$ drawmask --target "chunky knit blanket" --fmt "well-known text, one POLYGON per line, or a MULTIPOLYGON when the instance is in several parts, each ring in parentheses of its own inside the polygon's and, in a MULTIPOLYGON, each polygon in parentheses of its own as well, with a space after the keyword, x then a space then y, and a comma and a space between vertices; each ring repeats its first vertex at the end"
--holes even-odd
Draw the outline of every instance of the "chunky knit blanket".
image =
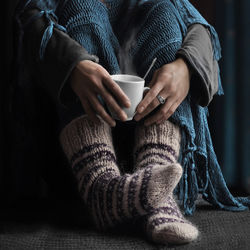
MULTIPOLYGON (((53 32, 54 26, 66 32, 83 46, 90 53, 98 56, 102 65, 112 74, 120 72, 118 57, 119 49, 133 32, 128 32, 128 29, 124 29, 124 23, 129 27, 136 27, 136 33, 133 44, 129 50, 129 54, 132 59, 138 75, 143 76, 154 57, 158 58, 153 70, 174 60, 176 52, 181 46, 183 38, 187 31, 188 26, 195 23, 203 24, 210 30, 213 46, 215 59, 219 60, 221 56, 220 45, 216 32, 187 0, 150 0, 146 1, 126 0, 130 6, 126 16, 122 15, 124 1, 118 0, 105 0, 106 6, 99 0, 32 0, 22 0, 19 5, 16 18, 19 24, 19 16, 25 8, 37 7, 41 10, 40 14, 31 18, 30 22, 44 15, 48 20, 48 26, 44 33, 41 43, 40 52, 41 61, 46 50, 46 46, 53 32), (133 16, 135 7, 137 11, 133 16)), ((199 193, 210 203, 219 208, 232 211, 240 211, 248 209, 250 205, 250 198, 234 198, 228 189, 224 179, 214 151, 207 120, 208 109, 200 106, 193 102, 189 94, 170 119, 181 127, 182 135, 181 155, 179 160, 184 170, 183 176, 177 188, 176 192, 183 203, 185 213, 191 215, 195 210, 195 202, 199 193)), ((19 26, 18 54, 17 61, 22 59, 22 35, 23 26, 19 26)), ((218 96, 223 94, 220 78, 218 96)), ((152 73, 147 76, 147 82, 151 79, 152 73)))

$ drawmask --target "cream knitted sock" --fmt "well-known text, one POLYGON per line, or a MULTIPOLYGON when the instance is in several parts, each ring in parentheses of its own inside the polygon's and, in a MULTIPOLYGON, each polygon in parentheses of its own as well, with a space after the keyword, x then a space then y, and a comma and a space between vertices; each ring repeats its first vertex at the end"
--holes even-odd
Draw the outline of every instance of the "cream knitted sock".
POLYGON ((63 129, 60 135, 60 141, 63 149, 69 161, 77 180, 80 194, 92 214, 96 226, 100 229, 104 229, 111 227, 128 219, 137 217, 154 212, 155 207, 162 203, 165 198, 165 193, 169 193, 167 184, 169 176, 171 176, 171 169, 165 166, 151 165, 137 171, 131 175, 127 174, 122 177, 116 163, 116 157, 114 151, 110 127, 104 121, 100 120, 100 124, 93 124, 86 115, 74 120, 63 129))
POLYGON ((198 238, 199 232, 197 228, 183 216, 177 204, 172 196, 168 196, 165 202, 164 206, 157 209, 152 214, 147 216, 145 223, 145 229, 148 236, 152 241, 157 243, 164 244, 172 243, 173 244, 181 244, 188 243, 198 238))
POLYGON ((169 175, 167 184, 166 185, 166 190, 169 190, 164 195, 172 194, 172 192, 178 183, 182 175, 182 169, 181 165, 177 163, 179 155, 181 138, 180 130, 178 126, 166 120, 163 124, 157 125, 152 125, 148 127, 141 124, 137 125, 135 132, 134 163, 136 169, 142 169, 150 165, 162 167, 167 167, 169 170, 170 175, 169 175))
POLYGON ((151 165, 165 167, 169 168, 170 175, 165 189, 169 191, 165 195, 165 199, 161 205, 150 214, 145 217, 146 229, 147 234, 151 240, 157 243, 180 243, 178 244, 189 242, 197 238, 198 234, 197 228, 185 219, 173 198, 172 192, 180 180, 182 173, 182 167, 177 162, 179 156, 181 137, 180 130, 178 126, 167 120, 159 125, 154 124, 148 127, 141 124, 137 126, 135 133, 135 165, 136 169, 141 169, 151 165))
POLYGON ((143 124, 139 124, 136 128, 135 133, 135 149, 134 147, 135 164, 136 168, 142 168, 151 164, 163 165, 164 166, 173 164, 177 162, 179 156, 181 137, 180 130, 178 126, 174 124, 167 120, 163 123, 159 125, 154 124, 148 127, 144 126, 143 124))

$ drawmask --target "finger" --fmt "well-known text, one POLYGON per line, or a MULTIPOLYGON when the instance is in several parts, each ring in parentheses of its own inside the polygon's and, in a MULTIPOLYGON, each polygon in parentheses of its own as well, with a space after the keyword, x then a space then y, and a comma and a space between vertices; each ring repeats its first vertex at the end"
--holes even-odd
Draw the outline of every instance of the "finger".
POLYGON ((115 120, 106 112, 104 108, 100 103, 97 97, 93 95, 92 98, 89 99, 89 101, 92 107, 98 115, 100 115, 104 121, 105 121, 112 127, 114 127, 116 124, 115 120))
POLYGON ((148 92, 144 98, 140 103, 137 108, 137 111, 139 114, 143 112, 148 106, 156 97, 161 91, 163 89, 163 85, 159 82, 159 83, 154 85, 148 92))
POLYGON ((180 102, 178 101, 176 102, 171 106, 166 115, 165 120, 169 119, 174 113, 180 104, 180 102))
POLYGON ((153 77, 150 82, 148 86, 151 88, 154 86, 157 79, 158 73, 157 75, 157 70, 156 70, 153 75, 153 77))
POLYGON ((114 98, 104 87, 102 88, 100 93, 103 98, 105 102, 113 112, 117 115, 120 120, 125 121, 127 120, 127 114, 123 111, 114 98))
POLYGON ((118 101, 119 99, 120 105, 121 105, 127 108, 129 108, 131 104, 129 99, 125 93, 122 90, 118 84, 114 81, 112 79, 109 75, 108 77, 104 78, 104 79, 103 83, 105 87, 107 87, 110 92, 115 96, 118 101))
POLYGON ((137 121, 141 120, 141 119, 147 115, 159 106, 160 103, 159 102, 157 98, 155 98, 147 107, 142 113, 139 113, 135 115, 134 119, 137 121))
POLYGON ((90 120, 91 120, 95 123, 97 124, 101 122, 100 121, 98 117, 97 117, 95 112, 94 109, 93 109, 88 101, 83 99, 80 99, 82 106, 87 115, 89 116, 90 120))
POLYGON ((166 119, 167 115, 169 110, 175 102, 175 99, 172 97, 171 97, 167 99, 165 104, 163 105, 162 106, 154 115, 150 117, 144 122, 145 126, 149 126, 156 122, 161 120, 166 119))
POLYGON ((179 104, 177 101, 176 103, 171 106, 170 110, 171 110, 166 116, 164 119, 157 121, 156 120, 156 124, 160 124, 166 120, 168 120, 173 114, 176 110, 178 108, 179 104))

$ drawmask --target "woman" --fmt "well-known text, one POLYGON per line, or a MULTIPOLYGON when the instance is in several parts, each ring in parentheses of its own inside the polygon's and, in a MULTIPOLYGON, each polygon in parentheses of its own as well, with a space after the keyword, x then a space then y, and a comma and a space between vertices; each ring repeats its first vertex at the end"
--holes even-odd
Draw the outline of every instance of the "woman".
MULTIPOLYGON (((247 199, 235 199, 228 191, 225 184, 214 153, 207 123, 207 108, 202 106, 207 106, 215 93, 223 94, 217 71, 217 61, 221 55, 216 32, 200 15, 188 1, 172 1, 168 0, 148 1, 107 1, 91 0, 87 1, 69 0, 65 1, 24 1, 17 10, 18 16, 24 36, 19 39, 23 42, 18 59, 25 55, 28 69, 35 68, 35 73, 40 70, 55 71, 55 64, 62 68, 59 75, 52 71, 53 85, 46 88, 53 95, 58 94, 61 101, 65 102, 65 107, 58 107, 62 118, 60 141, 77 180, 80 194, 90 211, 97 227, 103 229, 111 227, 130 219, 143 218, 146 224, 146 233, 154 241, 160 243, 183 243, 195 240, 198 236, 198 229, 184 218, 173 197, 173 191, 179 182, 177 193, 182 200, 186 214, 193 214, 195 207, 195 201, 199 192, 212 204, 228 210, 246 210, 247 199), (124 32, 130 29, 136 23, 135 43, 129 51, 138 75, 142 76, 146 71, 153 58, 157 56, 157 62, 151 74, 146 79, 151 88, 137 108, 134 149, 134 173, 122 175, 116 162, 115 150, 113 145, 111 128, 116 122, 105 109, 105 103, 112 107, 122 121, 127 119, 120 106, 128 107, 131 103, 118 86, 112 81, 110 75, 119 72, 118 53, 130 33, 124 32), (202 42, 196 44, 191 36, 207 32, 204 27, 195 23, 203 24, 209 30, 212 43, 206 38, 208 51, 195 60, 195 49, 202 53, 202 42), (128 12, 120 19, 125 4, 128 12), (35 65, 31 66, 30 58, 36 58, 35 65), (63 43, 58 40, 68 41, 63 43)), ((46 74, 37 74, 42 77, 39 81, 51 85, 52 80, 46 81, 46 74)))

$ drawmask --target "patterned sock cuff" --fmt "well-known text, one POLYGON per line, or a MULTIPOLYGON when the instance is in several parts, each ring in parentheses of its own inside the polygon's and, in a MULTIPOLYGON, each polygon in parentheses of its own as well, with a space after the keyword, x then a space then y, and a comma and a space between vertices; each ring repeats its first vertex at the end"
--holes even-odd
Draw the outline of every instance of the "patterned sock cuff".
POLYGON ((154 124, 147 127, 143 125, 138 125, 136 129, 135 135, 135 146, 134 153, 136 161, 141 163, 144 161, 153 161, 159 159, 173 163, 177 161, 179 156, 181 137, 180 129, 177 125, 167 120, 159 125, 154 124))
POLYGON ((90 120, 86 114, 75 119, 68 124, 61 132, 59 139, 65 153, 69 161, 71 161, 73 156, 85 147, 88 146, 95 148, 95 145, 102 145, 110 150, 110 152, 114 153, 114 149, 113 147, 111 129, 107 123, 100 119, 100 124, 96 124, 90 120))

